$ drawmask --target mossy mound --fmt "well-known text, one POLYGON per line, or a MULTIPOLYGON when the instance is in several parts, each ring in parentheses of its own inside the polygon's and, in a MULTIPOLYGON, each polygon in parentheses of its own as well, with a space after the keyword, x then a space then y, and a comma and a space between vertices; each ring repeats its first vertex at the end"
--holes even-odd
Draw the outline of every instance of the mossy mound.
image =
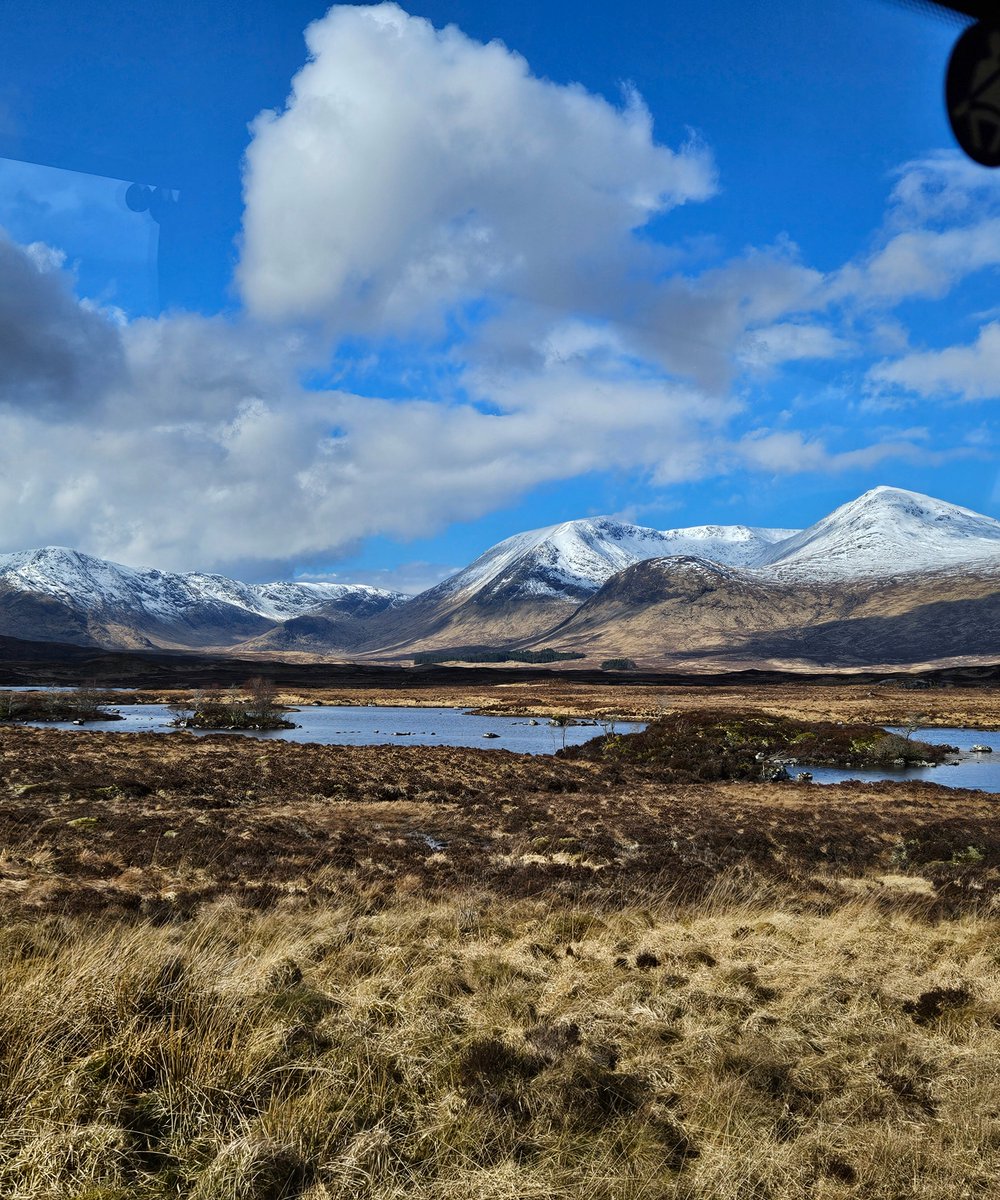
POLYGON ((875 725, 799 721, 758 711, 742 713, 704 711, 666 715, 650 723, 643 731, 632 734, 610 734, 559 752, 564 757, 635 765, 675 782, 724 779, 753 780, 771 777, 779 764, 816 765, 868 768, 942 761, 955 748, 922 742, 893 733, 875 725))

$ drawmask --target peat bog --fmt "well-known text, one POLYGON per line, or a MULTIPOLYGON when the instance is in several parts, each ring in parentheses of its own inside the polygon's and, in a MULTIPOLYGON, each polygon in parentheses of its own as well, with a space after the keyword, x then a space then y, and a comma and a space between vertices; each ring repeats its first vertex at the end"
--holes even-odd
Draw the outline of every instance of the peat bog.
POLYGON ((662 732, 601 741, 552 758, 443 747, 338 747, 183 734, 170 737, 18 728, 0 731, 0 770, 2 774, 0 903, 51 910, 69 906, 172 915, 227 893, 260 907, 289 895, 321 896, 373 889, 390 895, 407 888, 439 895, 474 886, 508 896, 573 895, 604 904, 641 903, 656 895, 698 898, 711 889, 719 874, 735 871, 764 886, 791 884, 821 905, 844 891, 843 879, 904 869, 932 879, 933 904, 946 910, 982 902, 996 891, 999 841, 992 795, 909 783, 843 784, 825 787, 759 782, 762 765, 750 749, 719 756, 709 738, 695 739, 713 752, 693 759, 688 741, 680 742, 667 762, 630 761, 619 747, 659 745, 662 732))

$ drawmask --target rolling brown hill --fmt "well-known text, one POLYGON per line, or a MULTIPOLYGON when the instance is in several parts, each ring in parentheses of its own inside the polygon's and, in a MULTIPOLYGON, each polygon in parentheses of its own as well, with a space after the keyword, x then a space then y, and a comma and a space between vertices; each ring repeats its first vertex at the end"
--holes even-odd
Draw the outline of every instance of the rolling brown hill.
POLYGON ((566 621, 531 644, 584 653, 590 661, 628 656, 641 667, 713 666, 761 664, 819 667, 892 665, 995 658, 1000 654, 1000 576, 949 571, 910 573, 884 579, 801 581, 767 577, 690 558, 668 558, 640 562, 613 577, 566 621))

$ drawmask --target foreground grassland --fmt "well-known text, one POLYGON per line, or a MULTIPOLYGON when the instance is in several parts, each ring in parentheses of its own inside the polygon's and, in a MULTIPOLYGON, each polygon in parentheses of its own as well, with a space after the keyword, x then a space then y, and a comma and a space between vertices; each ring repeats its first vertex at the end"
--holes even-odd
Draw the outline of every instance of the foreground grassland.
POLYGON ((222 901, 182 925, 98 924, 67 918, 8 924, 0 940, 1 1190, 4 1197, 73 1197, 100 1200, 187 1196, 203 1200, 303 1198, 641 1198, 876 1197, 897 1200, 994 1196, 1000 1160, 1000 977, 995 922, 973 917, 933 923, 856 902, 824 915, 717 898, 691 911, 658 906, 599 911, 587 906, 467 895, 460 901, 288 905, 253 915, 222 901))
POLYGON ((504 752, 414 747, 323 747, 238 739, 0 729, 0 1195, 17 1200, 365 1200, 560 1200, 805 1200, 813 1197, 936 1200, 995 1195, 1000 1161, 1000 842, 995 797, 923 785, 676 782, 645 761, 528 758, 504 752))

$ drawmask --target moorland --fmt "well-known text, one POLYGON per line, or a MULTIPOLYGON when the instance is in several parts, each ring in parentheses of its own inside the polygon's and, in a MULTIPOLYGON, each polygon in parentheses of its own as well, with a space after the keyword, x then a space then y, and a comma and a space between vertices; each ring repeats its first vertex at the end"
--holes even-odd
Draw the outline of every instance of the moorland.
MULTIPOLYGON (((991 688, 913 688, 908 681, 719 688, 579 685, 556 677, 391 691, 395 703, 462 703, 491 711, 631 715, 657 719, 653 751, 612 734, 582 753, 540 757, 449 747, 335 747, 180 732, 168 736, 0 727, 0 1109, 0 1190, 14 1198, 258 1200, 387 1197, 753 1198, 990 1196, 1000 1162, 999 838, 995 796, 914 783, 816 785, 751 779, 759 743, 719 764, 719 729, 738 742, 814 722, 836 746, 879 723, 1000 725, 1000 709, 991 688)), ((373 702, 377 690, 332 688, 280 692, 280 702, 373 702)))

